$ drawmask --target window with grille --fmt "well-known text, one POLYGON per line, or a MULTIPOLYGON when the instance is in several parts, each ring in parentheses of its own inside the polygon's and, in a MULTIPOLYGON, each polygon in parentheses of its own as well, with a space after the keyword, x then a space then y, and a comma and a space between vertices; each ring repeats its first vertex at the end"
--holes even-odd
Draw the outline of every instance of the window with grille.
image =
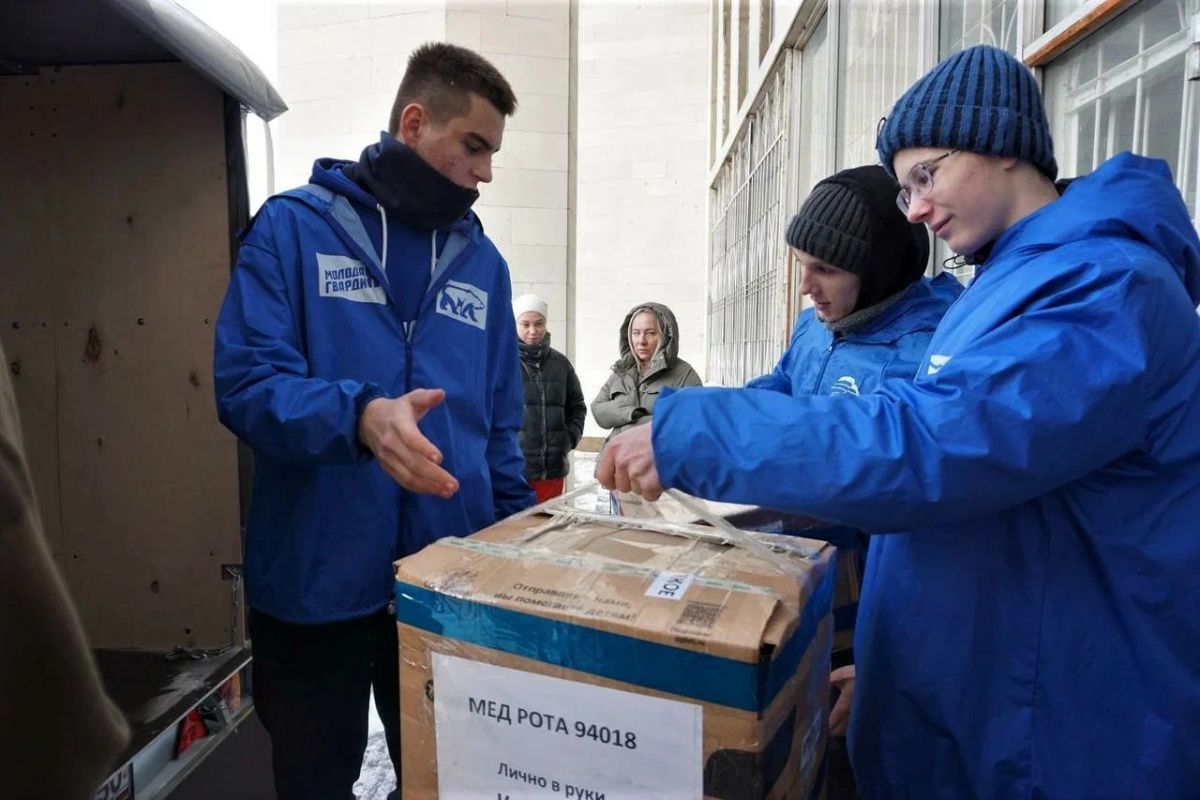
MULTIPOLYGON (((833 172, 834 157, 835 113, 834 96, 831 90, 831 47, 828 16, 816 28, 803 50, 798 55, 800 66, 800 95, 799 102, 802 113, 797 115, 798 141, 798 197, 787 217, 788 221, 796 212, 815 184, 833 172)), ((790 326, 799 312, 807 303, 800 293, 800 277, 797 263, 786 253, 787 263, 789 303, 786 320, 790 326)))
POLYGON ((1186 80, 1186 58, 1191 39, 1192 20, 1200 13, 1200 0, 1145 0, 1100 29, 1045 67, 1043 84, 1061 177, 1086 175, 1115 154, 1127 150, 1166 160, 1194 218, 1198 217, 1197 174, 1200 169, 1200 82, 1186 80))
POLYGON ((1049 29, 1088 4, 1089 0, 1046 0, 1045 7, 1045 28, 1049 29))
POLYGON ((839 169, 876 163, 875 138, 879 120, 889 112, 896 99, 923 73, 928 63, 922 54, 930 45, 924 32, 928 3, 920 0, 842 0, 839 58, 838 136, 840 143, 839 169))
POLYGON ((1019 17, 1017 0, 943 0, 940 4, 939 35, 939 55, 943 57, 978 44, 985 44, 1001 48, 1013 54, 1017 55, 1019 17))
POLYGON ((784 48, 772 68, 764 90, 714 182, 710 206, 711 212, 708 354, 707 374, 710 384, 737 385, 771 370, 787 336, 784 233, 793 160, 790 156, 791 74, 791 50, 784 48))

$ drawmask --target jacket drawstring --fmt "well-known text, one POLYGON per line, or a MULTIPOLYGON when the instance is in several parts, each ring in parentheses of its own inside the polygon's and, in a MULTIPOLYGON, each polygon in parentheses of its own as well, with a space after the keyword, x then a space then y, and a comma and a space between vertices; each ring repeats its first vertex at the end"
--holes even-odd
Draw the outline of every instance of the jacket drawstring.
POLYGON ((386 265, 388 250, 387 242, 388 238, 388 230, 386 214, 382 204, 376 204, 381 217, 382 239, 381 270, 386 276, 386 265))

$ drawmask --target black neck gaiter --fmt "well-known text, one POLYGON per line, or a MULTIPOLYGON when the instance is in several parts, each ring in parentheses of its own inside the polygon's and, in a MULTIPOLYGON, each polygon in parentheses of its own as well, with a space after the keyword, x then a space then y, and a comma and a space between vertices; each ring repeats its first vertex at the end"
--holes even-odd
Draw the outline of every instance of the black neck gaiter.
POLYGON ((534 366, 540 367, 542 363, 548 355, 550 348, 550 334, 548 331, 539 342, 535 344, 528 344, 519 340, 519 355, 522 362, 534 366))
POLYGON ((427 162, 412 149, 384 131, 379 142, 364 149, 358 162, 347 167, 344 172, 374 197, 390 215, 409 225, 428 230, 443 228, 463 217, 480 195, 477 191, 458 186, 427 162))

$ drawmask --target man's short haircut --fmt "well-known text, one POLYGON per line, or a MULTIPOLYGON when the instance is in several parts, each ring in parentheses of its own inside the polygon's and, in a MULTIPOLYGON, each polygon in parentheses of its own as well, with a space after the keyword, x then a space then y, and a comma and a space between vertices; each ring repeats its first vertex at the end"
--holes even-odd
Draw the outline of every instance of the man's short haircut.
POLYGON ((510 84, 494 66, 480 55, 468 49, 443 42, 429 42, 420 46, 410 57, 391 112, 389 131, 394 135, 398 132, 403 109, 411 103, 417 103, 424 107, 434 122, 440 124, 469 112, 470 105, 469 93, 475 93, 489 101, 505 117, 513 115, 518 103, 510 84))

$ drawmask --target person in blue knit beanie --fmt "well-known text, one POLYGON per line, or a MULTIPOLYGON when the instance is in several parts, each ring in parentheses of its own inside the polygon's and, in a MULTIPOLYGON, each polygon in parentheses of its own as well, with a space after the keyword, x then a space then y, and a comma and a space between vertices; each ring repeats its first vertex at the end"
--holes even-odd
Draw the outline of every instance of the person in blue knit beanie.
POLYGON ((1165 162, 1123 152, 1067 186, 1056 186, 1057 166, 1037 84, 1024 66, 1002 50, 977 46, 948 57, 904 92, 878 132, 878 155, 900 184, 897 201, 905 214, 977 264, 976 277, 938 324, 913 381, 892 381, 861 397, 790 397, 745 389, 695 389, 659 399, 652 425, 610 441, 597 472, 603 483, 654 497, 665 486, 710 499, 754 504, 890 534, 873 536, 855 634, 856 675, 838 701, 850 706, 848 746, 862 798, 1200 798, 1200 463, 1200 370, 1200 240, 1165 162))

